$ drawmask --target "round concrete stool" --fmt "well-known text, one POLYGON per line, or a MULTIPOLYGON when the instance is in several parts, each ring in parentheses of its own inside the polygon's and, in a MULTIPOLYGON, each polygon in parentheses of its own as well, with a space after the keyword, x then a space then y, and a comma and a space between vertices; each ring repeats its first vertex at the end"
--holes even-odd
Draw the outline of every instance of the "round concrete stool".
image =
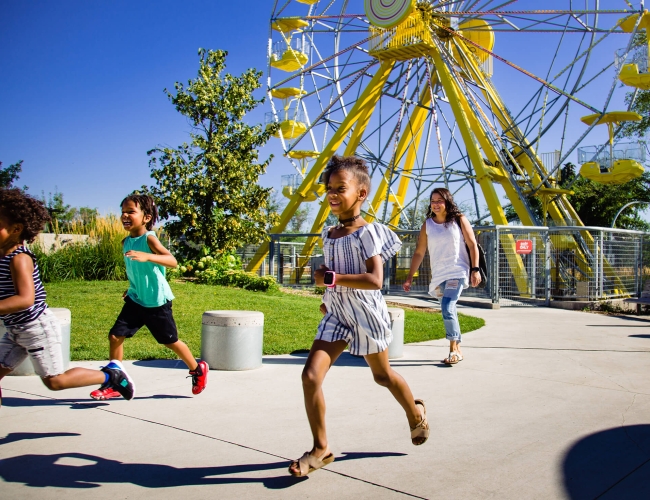
POLYGON ((254 311, 222 310, 204 312, 202 318, 201 357, 212 369, 236 371, 259 368, 262 364, 263 336, 264 317, 263 313, 254 311))
POLYGON ((389 346, 388 353, 389 360, 403 357, 404 335, 404 330, 405 314, 403 309, 399 308, 389 307, 388 310, 390 318, 393 339, 389 346))
MULTIPOLYGON (((49 308, 50 311, 54 313, 60 323, 62 340, 61 346, 63 359, 63 367, 64 371, 68 369, 70 360, 70 343, 71 321, 71 313, 69 309, 63 308, 49 308)), ((17 376, 35 375, 34 369, 29 356, 15 369, 8 375, 17 376)), ((0 335, 4 335, 6 331, 4 325, 0 323, 0 335)))

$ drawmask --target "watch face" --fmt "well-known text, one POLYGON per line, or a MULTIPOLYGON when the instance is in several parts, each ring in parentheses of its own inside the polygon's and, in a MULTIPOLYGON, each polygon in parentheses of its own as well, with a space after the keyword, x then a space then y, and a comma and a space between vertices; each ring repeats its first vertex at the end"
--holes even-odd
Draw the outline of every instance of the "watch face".
POLYGON ((330 285, 333 283, 334 279, 334 273, 330 271, 327 271, 324 276, 324 284, 329 285, 330 285))

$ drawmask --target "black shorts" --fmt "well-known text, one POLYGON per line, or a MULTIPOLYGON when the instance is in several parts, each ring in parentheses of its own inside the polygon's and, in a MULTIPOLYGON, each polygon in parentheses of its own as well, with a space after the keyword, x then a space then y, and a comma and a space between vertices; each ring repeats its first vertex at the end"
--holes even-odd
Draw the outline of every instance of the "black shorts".
POLYGON ((133 337, 142 326, 146 326, 159 344, 171 344, 178 341, 178 335, 177 328, 172 313, 172 302, 170 301, 163 305, 158 307, 144 307, 136 303, 127 296, 123 308, 118 317, 109 334, 118 337, 124 337, 128 338, 133 337))

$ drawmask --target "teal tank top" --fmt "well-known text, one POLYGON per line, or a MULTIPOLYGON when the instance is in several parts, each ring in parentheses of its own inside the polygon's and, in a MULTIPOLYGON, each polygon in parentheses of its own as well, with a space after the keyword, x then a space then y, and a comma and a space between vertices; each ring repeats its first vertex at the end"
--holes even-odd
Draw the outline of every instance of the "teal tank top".
MULTIPOLYGON (((161 265, 150 262, 137 262, 125 256, 126 271, 130 286, 127 292, 127 296, 136 303, 144 307, 159 307, 174 299, 171 289, 165 278, 165 267, 161 265)), ((155 235, 154 231, 148 231, 144 235, 134 238, 130 236, 124 239, 123 248, 124 253, 132 250, 149 253, 153 253, 149 247, 147 241, 148 235, 155 235)))

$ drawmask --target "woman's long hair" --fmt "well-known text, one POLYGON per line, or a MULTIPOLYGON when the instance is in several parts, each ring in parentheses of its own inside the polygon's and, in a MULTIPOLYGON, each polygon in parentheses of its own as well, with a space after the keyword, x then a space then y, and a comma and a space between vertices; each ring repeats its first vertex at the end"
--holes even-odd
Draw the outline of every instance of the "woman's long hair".
MULTIPOLYGON (((447 227, 451 223, 457 223, 462 215, 460 210, 454 201, 451 192, 445 188, 435 188, 431 193, 429 199, 431 200, 433 194, 438 194, 445 202, 446 218, 443 226, 447 227)), ((431 209, 431 204, 429 203, 427 214, 427 218, 433 218, 434 214, 431 209)))

